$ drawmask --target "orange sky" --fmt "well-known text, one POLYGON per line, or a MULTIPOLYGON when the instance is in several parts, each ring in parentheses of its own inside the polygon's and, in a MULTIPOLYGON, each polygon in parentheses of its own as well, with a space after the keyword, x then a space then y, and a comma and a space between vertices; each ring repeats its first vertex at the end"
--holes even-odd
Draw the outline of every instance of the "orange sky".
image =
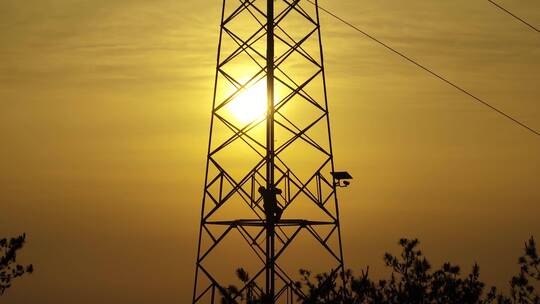
MULTIPOLYGON (((191 0, 126 1, 50 0, 28 1, 0 1, 0 169, 1 237, 26 232, 29 240, 20 261, 35 263, 36 273, 15 283, 5 298, 8 303, 188 303, 191 294, 210 112, 220 7, 220 1, 191 0)), ((398 237, 418 237, 435 265, 449 259, 467 269, 476 261, 480 263, 482 276, 489 284, 503 285, 517 269, 515 263, 524 241, 532 234, 540 236, 540 139, 532 135, 327 16, 322 17, 335 158, 337 167, 349 170, 355 178, 352 186, 339 194, 346 266, 358 270, 368 265, 375 275, 383 273, 382 253, 395 249, 398 237)), ((483 1, 396 1, 321 0, 321 4, 539 130, 540 36, 483 1)), ((540 25, 539 1, 505 1, 499 2, 535 25, 540 25)))

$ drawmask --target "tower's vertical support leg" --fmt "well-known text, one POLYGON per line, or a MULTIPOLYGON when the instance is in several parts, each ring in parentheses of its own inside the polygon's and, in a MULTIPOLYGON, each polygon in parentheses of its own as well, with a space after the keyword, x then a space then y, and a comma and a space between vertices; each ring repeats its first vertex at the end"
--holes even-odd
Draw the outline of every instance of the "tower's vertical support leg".
MULTIPOLYGON (((274 0, 267 0, 267 60, 266 64, 267 74, 267 104, 266 137, 266 155, 267 159, 266 168, 266 189, 269 193, 273 193, 275 187, 274 184, 274 0)), ((273 210, 266 210, 266 223, 267 227, 266 232, 266 290, 267 303, 273 303, 275 295, 275 268, 274 264, 275 242, 275 226, 273 210)))
MULTIPOLYGON (((222 5, 220 23, 220 27, 216 60, 216 69, 214 77, 214 85, 213 94, 212 111, 215 109, 216 105, 218 89, 219 69, 221 58, 221 53, 224 31, 225 8, 227 0, 223 0, 222 5)), ((198 282, 200 267, 200 259, 202 251, 201 246, 203 241, 202 237, 205 224, 204 218, 205 214, 206 195, 203 196, 201 211, 201 218, 198 236, 197 258, 196 262, 193 295, 192 302, 194 303, 198 302, 197 298, 198 294, 197 290, 198 288, 198 282)), ((213 128, 215 115, 211 115, 210 122, 210 127, 207 154, 209 156, 211 151, 213 128)), ((205 174, 205 183, 203 192, 205 191, 208 184, 209 178, 208 172, 211 164, 210 157, 207 156, 205 174)), ((212 284, 211 287, 211 303, 215 303, 215 295, 216 285, 212 284)))
MULTIPOLYGON (((326 110, 329 111, 328 106, 328 97, 327 90, 326 73, 324 55, 322 37, 320 22, 319 0, 315 0, 315 7, 317 27, 317 33, 318 37, 320 54, 321 58, 321 67, 323 84, 324 96, 324 101, 326 110)), ((341 226, 339 222, 339 212, 338 195, 336 189, 336 182, 334 178, 333 182, 334 186, 334 194, 335 214, 337 221, 338 245, 338 249, 340 264, 339 269, 341 281, 344 288, 346 282, 345 277, 345 273, 343 249, 342 239, 341 232, 341 226)), ((330 116, 328 113, 326 116, 327 125, 327 129, 331 158, 331 168, 333 173, 335 171, 335 167, 333 155, 333 149, 331 133, 330 122, 330 116)))

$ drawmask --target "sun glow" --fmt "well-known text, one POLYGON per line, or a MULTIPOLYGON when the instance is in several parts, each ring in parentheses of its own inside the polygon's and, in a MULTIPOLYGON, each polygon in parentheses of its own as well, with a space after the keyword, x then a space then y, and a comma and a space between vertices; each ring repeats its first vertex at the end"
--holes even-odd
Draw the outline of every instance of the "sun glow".
POLYGON ((264 81, 261 81, 242 92, 229 104, 228 108, 235 118, 244 123, 249 123, 261 118, 266 113, 267 103, 266 86, 264 81))

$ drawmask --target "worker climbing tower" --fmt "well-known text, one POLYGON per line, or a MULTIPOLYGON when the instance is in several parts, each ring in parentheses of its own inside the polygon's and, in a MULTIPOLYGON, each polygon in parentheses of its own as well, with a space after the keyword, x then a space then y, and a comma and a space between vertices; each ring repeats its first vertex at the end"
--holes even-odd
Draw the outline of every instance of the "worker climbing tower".
POLYGON ((193 303, 240 303, 262 298, 263 303, 294 303, 305 297, 305 293, 296 282, 300 279, 298 269, 309 269, 315 272, 340 273, 343 269, 343 261, 338 204, 336 189, 348 185, 349 173, 334 171, 318 6, 309 0, 223 0, 213 102, 195 276, 193 303))

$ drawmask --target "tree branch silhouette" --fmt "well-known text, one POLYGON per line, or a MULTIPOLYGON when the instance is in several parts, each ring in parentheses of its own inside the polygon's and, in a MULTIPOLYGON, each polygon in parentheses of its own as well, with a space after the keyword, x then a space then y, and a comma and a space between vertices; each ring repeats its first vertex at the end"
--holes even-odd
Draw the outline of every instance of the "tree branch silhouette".
MULTIPOLYGON (((480 280, 480 268, 477 263, 473 265, 470 272, 462 276, 460 267, 447 262, 441 265, 439 269, 434 269, 419 247, 420 242, 416 239, 400 239, 398 243, 401 248, 401 252, 398 256, 387 252, 383 258, 385 263, 391 270, 390 278, 376 281, 369 278, 369 268, 362 270, 359 276, 355 277, 350 269, 342 273, 325 273, 314 275, 308 270, 300 270, 300 281, 296 282, 295 287, 304 289, 306 297, 298 303, 310 304, 442 304, 540 304, 540 298, 533 284, 540 282, 540 259, 533 236, 525 243, 524 254, 518 259, 519 267, 519 273, 510 280, 510 290, 509 295, 502 294, 494 287, 489 288, 486 293, 486 284, 480 280)), ((241 290, 234 286, 227 288, 229 293, 224 296, 222 303, 226 304, 233 303, 263 303, 262 295, 254 291, 254 284, 245 270, 241 268, 237 270, 237 276, 245 285, 241 290)))
POLYGON ((0 295, 4 294, 6 290, 12 286, 12 281, 17 278, 22 276, 27 273, 32 273, 34 269, 32 264, 24 266, 17 263, 17 252, 22 249, 26 240, 26 235, 24 234, 17 237, 8 239, 6 238, 0 239, 0 295))

